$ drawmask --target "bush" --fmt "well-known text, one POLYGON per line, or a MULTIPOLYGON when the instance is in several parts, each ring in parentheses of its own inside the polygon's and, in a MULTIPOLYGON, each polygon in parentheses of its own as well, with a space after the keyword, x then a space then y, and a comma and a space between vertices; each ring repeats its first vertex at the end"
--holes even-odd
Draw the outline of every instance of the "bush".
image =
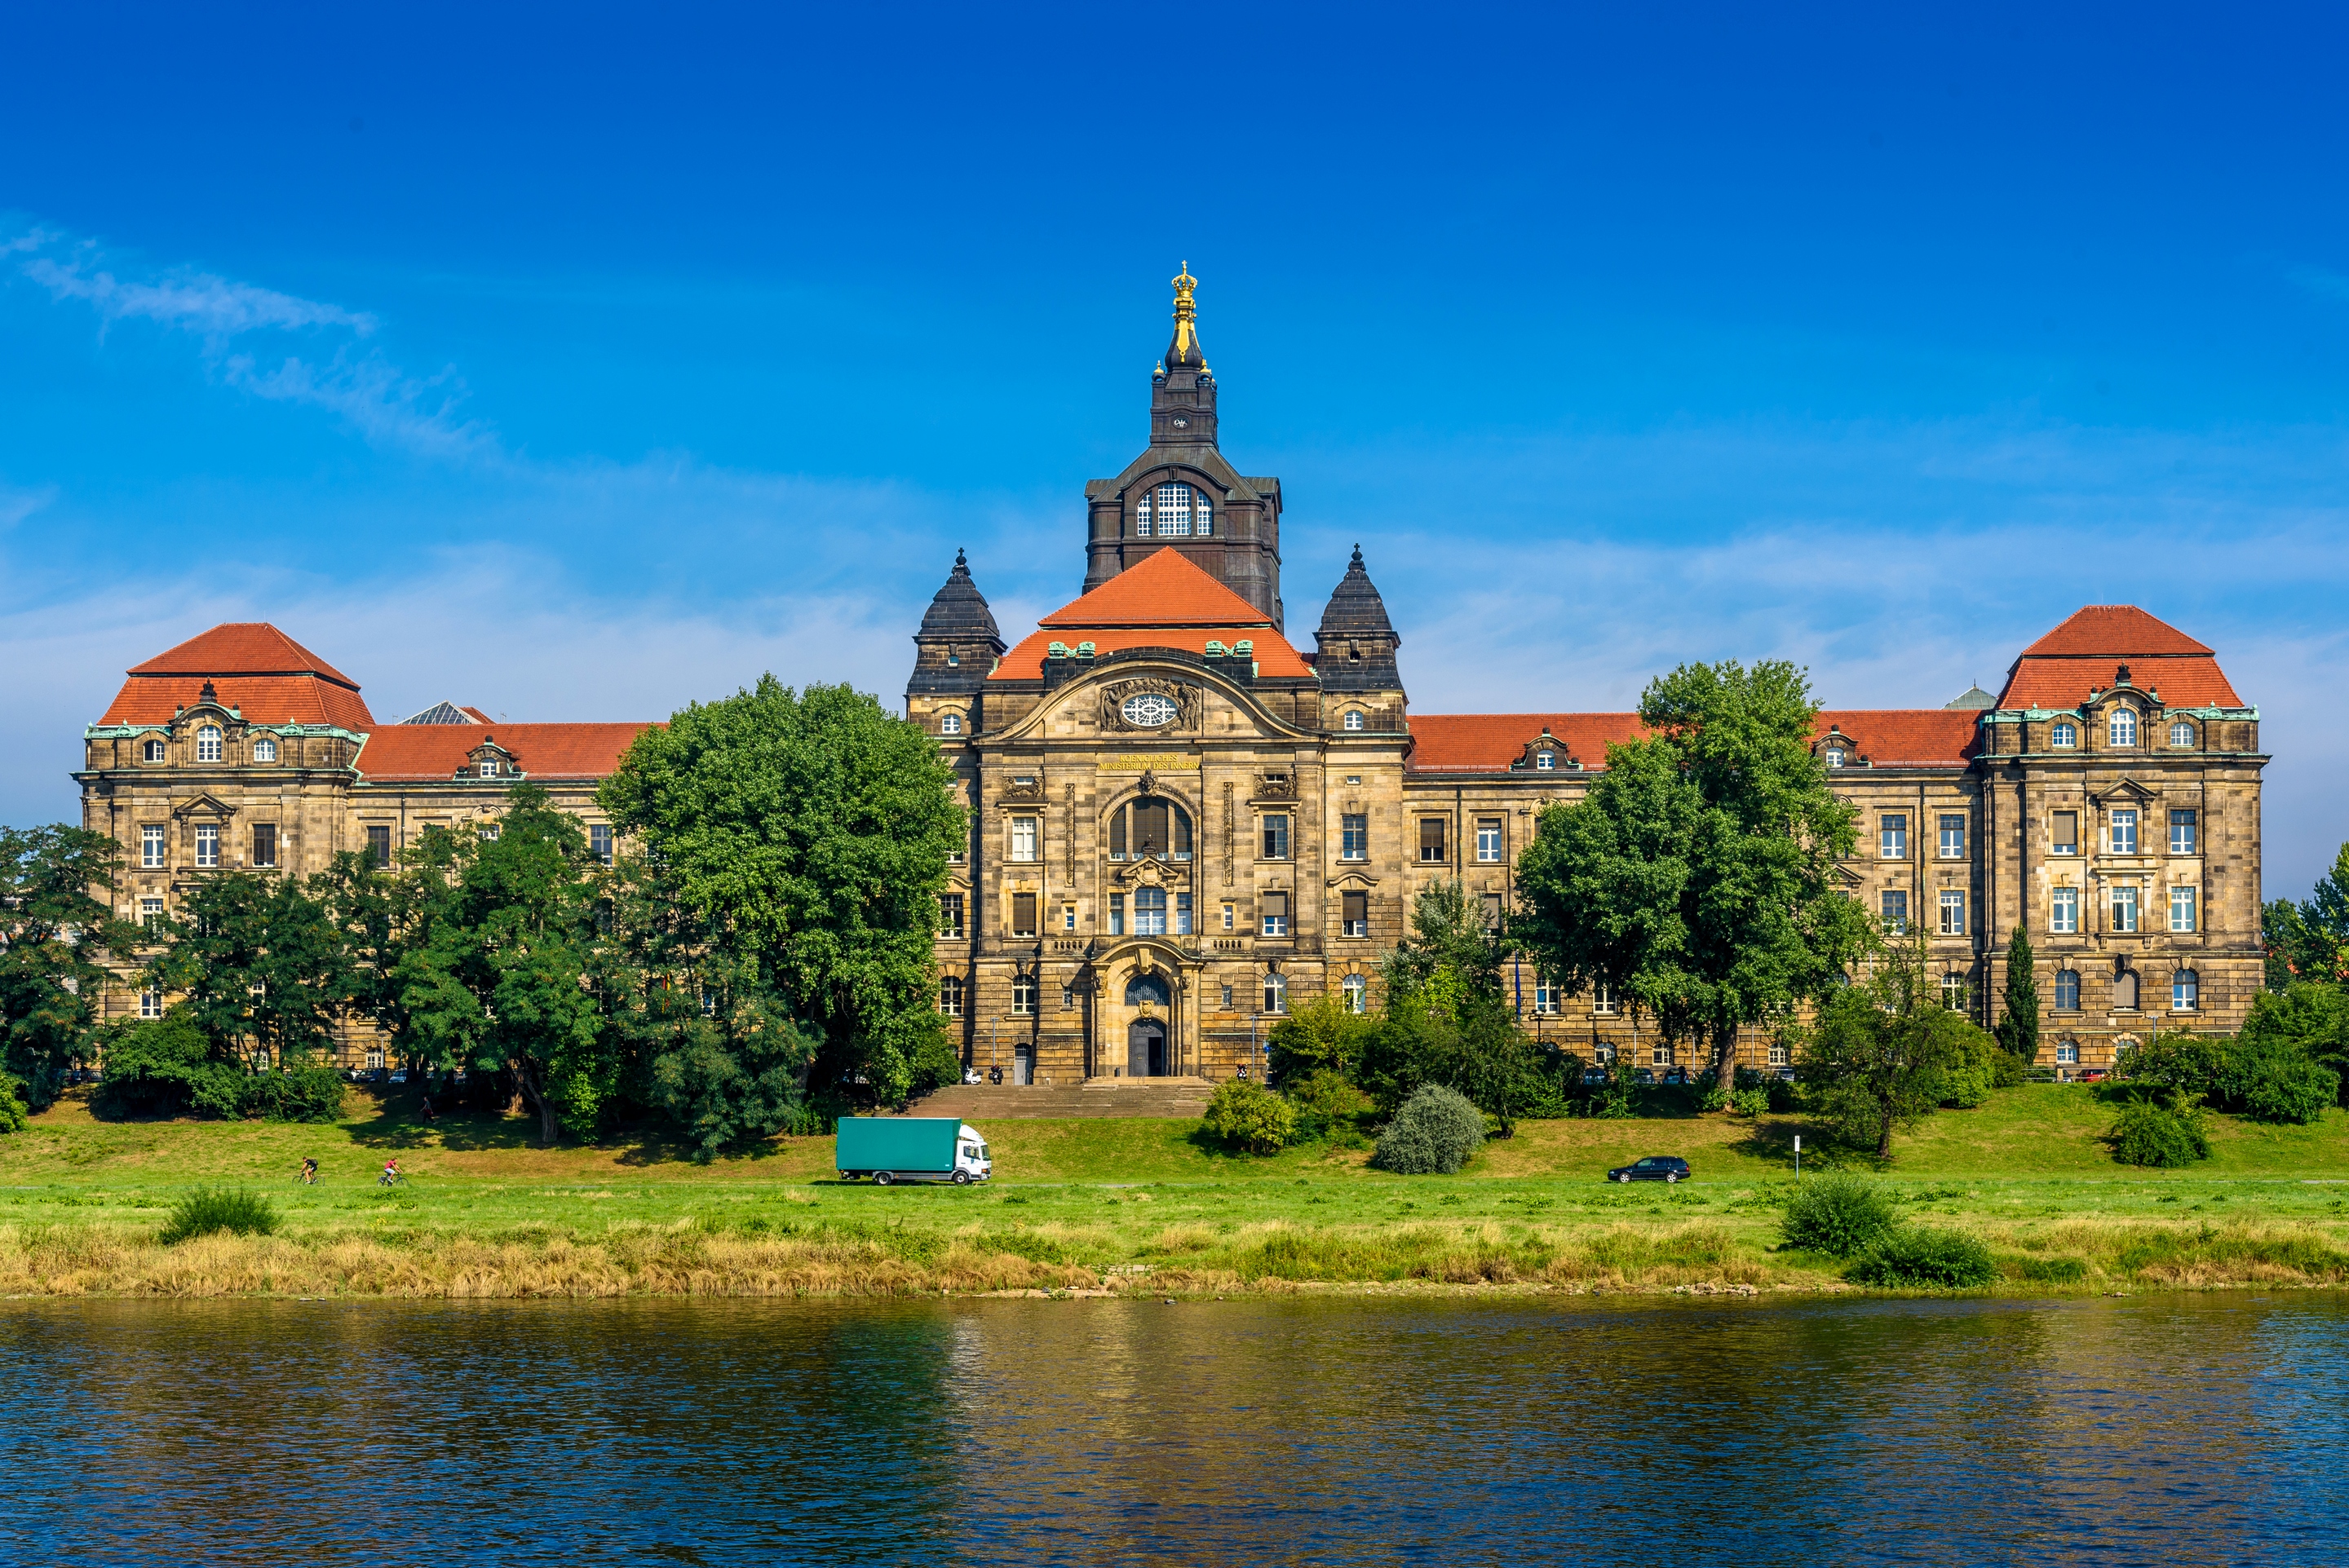
POLYGON ((957 1046, 943 1029, 926 1031, 912 1054, 908 1097, 923 1096, 943 1087, 960 1085, 963 1075, 963 1064, 957 1046))
POLYGON ((330 1068, 314 1065, 246 1076, 242 1081, 237 1100, 237 1114, 276 1121, 321 1123, 336 1120, 340 1113, 345 1086, 339 1074, 330 1068))
POLYGON ((18 1079, 0 1073, 0 1134, 11 1133, 23 1130, 27 1125, 27 1110, 18 1079))
POLYGON ((1729 1108, 1733 1114, 1754 1118, 1772 1110, 1772 1096, 1766 1088, 1756 1087, 1735 1090, 1729 1096, 1729 1108))
POLYGON ((1301 1142, 1327 1140, 1340 1148, 1359 1148, 1368 1146, 1359 1126, 1359 1118, 1371 1107, 1368 1097, 1337 1069, 1323 1068, 1285 1083, 1285 1096, 1296 1110, 1296 1130, 1291 1141, 1301 1142))
POLYGON ((2174 1106, 2138 1101, 2126 1107, 2106 1138, 2118 1162, 2157 1168, 2179 1168, 2209 1156, 2209 1145, 2199 1117, 2174 1106))
POLYGON ((1260 1085, 1245 1080, 1232 1079, 1219 1084, 1211 1098, 1203 1119, 1206 1130, 1228 1146, 1247 1153, 1269 1155, 1287 1146, 1296 1137, 1297 1110, 1287 1099, 1260 1085))
POLYGON ((1886 1287, 1965 1289, 1986 1285, 1997 1277, 1998 1268, 1986 1244, 1964 1233, 1932 1227, 1906 1227, 1889 1232, 1846 1270, 1846 1277, 1857 1283, 1886 1287))
POLYGON ((1379 1138, 1370 1163, 1375 1168, 1402 1174, 1454 1173, 1485 1140, 1485 1117, 1471 1101, 1455 1090, 1437 1085, 1424 1085, 1405 1099, 1379 1138))
POLYGON ((2294 1042, 2243 1040, 2234 1043, 2221 1088, 2224 1102, 2259 1121, 2280 1123, 2309 1123, 2318 1121, 2338 1094, 2339 1076, 2317 1062, 2294 1042))
POLYGON ((1854 1176, 1828 1175, 1797 1182, 1788 1200, 1780 1229, 1787 1244, 1834 1257, 1848 1257, 1867 1250, 1889 1232, 1895 1222, 1892 1202, 1876 1184, 1854 1176))
POLYGON ((238 1234, 270 1234, 277 1226, 277 1214, 268 1199, 254 1192, 203 1189, 191 1194, 177 1204, 159 1238, 167 1246, 205 1235, 224 1232, 238 1234))
POLYGON ((2011 1276, 2026 1282, 2044 1284, 2076 1284, 2085 1278, 2087 1271, 2085 1260, 2071 1256, 2025 1257, 2011 1261, 2006 1269, 2011 1276))

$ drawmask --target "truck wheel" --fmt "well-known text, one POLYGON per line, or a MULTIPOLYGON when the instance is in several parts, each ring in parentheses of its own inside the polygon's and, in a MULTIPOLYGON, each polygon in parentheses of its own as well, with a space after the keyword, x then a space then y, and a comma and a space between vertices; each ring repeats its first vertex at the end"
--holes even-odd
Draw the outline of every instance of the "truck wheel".
POLYGON ((892 1183, 892 1176, 890 1172, 885 1171, 874 1173, 874 1181, 876 1185, 886 1187, 892 1183))
POLYGON ((958 1170, 954 1173, 952 1180, 956 1185, 968 1186, 971 1181, 971 1176, 968 1171, 958 1170))

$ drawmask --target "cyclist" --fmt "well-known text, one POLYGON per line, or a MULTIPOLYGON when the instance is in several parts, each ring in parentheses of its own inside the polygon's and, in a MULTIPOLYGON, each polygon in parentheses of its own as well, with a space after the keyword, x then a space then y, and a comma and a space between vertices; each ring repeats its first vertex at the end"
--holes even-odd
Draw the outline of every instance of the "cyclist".
POLYGON ((299 1181, 305 1184, 315 1184, 319 1170, 317 1162, 313 1157, 304 1157, 298 1176, 299 1181))
POLYGON ((398 1161, 396 1155, 388 1159, 379 1181, 379 1185, 388 1186, 397 1185, 404 1180, 404 1173, 400 1171, 398 1161))

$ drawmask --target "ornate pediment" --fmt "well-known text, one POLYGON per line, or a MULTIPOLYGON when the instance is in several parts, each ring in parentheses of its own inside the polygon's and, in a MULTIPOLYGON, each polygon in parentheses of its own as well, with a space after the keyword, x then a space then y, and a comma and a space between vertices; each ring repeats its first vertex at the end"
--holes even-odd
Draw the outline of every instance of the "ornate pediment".
POLYGON ((1200 686, 1171 676, 1146 676, 1106 683, 1102 688, 1101 724, 1105 730, 1132 733, 1197 729, 1200 726, 1204 694, 1200 686))
POLYGON ((212 820, 225 820, 235 814, 234 808, 206 793, 175 805, 172 810, 173 817, 184 820, 208 819, 212 820))
POLYGON ((2090 794, 2089 799, 2095 804, 2102 806, 2113 801, 2120 801, 2131 804, 2142 804, 2158 799, 2157 793, 2131 779, 2125 777, 2116 782, 2090 794))

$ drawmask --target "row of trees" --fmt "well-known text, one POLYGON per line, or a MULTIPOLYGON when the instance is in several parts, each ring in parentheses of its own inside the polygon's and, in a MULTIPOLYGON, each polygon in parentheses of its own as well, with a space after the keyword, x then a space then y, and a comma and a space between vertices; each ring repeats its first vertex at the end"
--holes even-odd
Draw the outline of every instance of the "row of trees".
POLYGON ((64 827, 8 833, 0 842, 0 992, 6 1068, 36 1108, 55 1099, 71 1063, 102 1054, 116 1102, 223 1109, 222 1074, 299 1075, 315 1065, 346 1023, 371 1024, 401 1058, 428 1070, 466 1070, 506 1086, 538 1116, 543 1140, 651 1117, 708 1152, 811 1121, 847 1095, 895 1100, 959 1072, 930 977, 938 896, 966 827, 935 742, 849 686, 786 689, 769 677, 729 700, 691 707, 639 738, 599 796, 608 814, 643 852, 598 865, 577 822, 533 785, 517 787, 493 831, 431 831, 387 869, 352 853, 309 879, 227 872, 189 889, 171 921, 145 931, 117 919, 102 896, 116 878, 112 841, 64 827), (100 1022, 98 1002, 114 969, 172 1000, 167 1020, 100 1022))

